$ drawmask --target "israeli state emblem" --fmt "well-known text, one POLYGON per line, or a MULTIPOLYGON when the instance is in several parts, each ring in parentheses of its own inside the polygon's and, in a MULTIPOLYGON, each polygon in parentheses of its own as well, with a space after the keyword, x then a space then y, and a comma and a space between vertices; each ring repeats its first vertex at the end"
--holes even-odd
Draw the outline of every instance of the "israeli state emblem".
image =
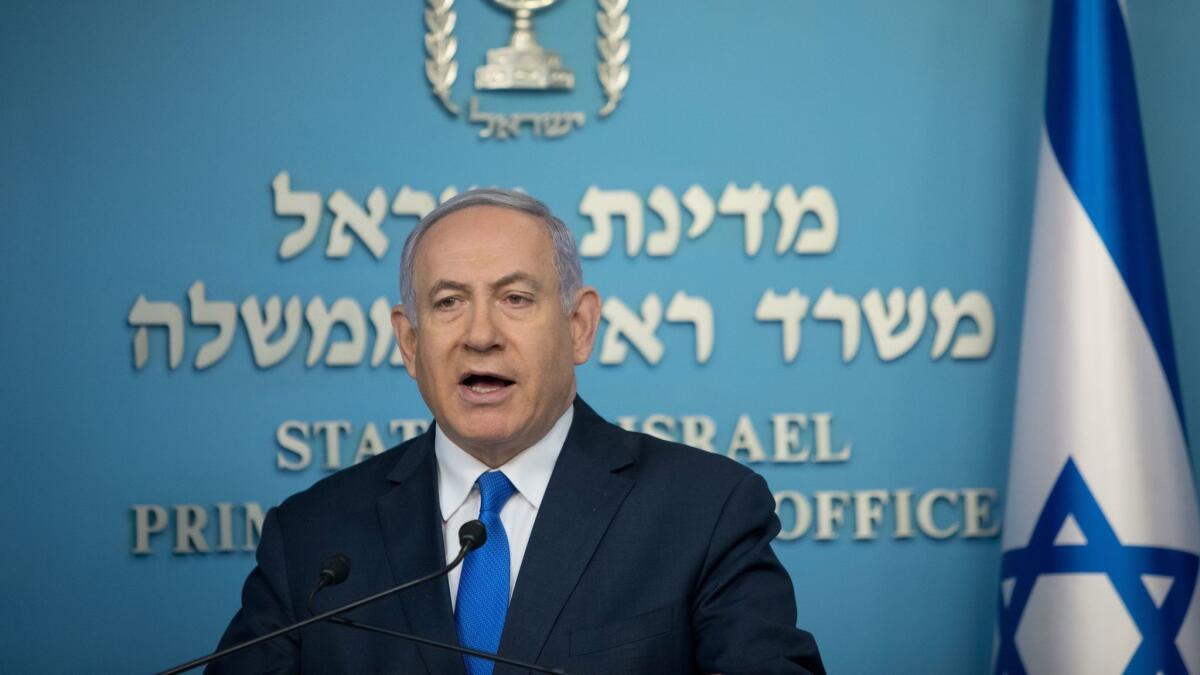
MULTIPOLYGON (((474 93, 468 102, 467 122, 480 126, 479 138, 501 140, 520 138, 527 132, 532 137, 558 138, 584 126, 589 116, 583 111, 488 112, 481 107, 479 92, 518 92, 530 94, 573 91, 576 84, 575 72, 559 53, 540 44, 534 28, 535 14, 556 4, 559 0, 477 0, 492 3, 512 14, 512 28, 508 44, 487 49, 486 58, 474 71, 474 93)), ((598 0, 596 23, 598 32, 596 74, 605 102, 597 112, 598 117, 606 117, 616 110, 630 78, 627 0, 598 0)), ((448 114, 458 118, 462 111, 451 95, 459 73, 458 43, 455 33, 458 16, 454 8, 455 0, 427 0, 425 11, 425 73, 434 97, 448 114)))

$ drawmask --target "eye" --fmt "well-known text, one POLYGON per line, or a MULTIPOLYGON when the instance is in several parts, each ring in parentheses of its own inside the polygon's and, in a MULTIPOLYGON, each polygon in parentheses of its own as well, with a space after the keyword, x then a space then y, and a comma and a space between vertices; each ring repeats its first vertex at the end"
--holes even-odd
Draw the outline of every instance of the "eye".
POLYGON ((441 298, 434 301, 434 308, 440 310, 446 310, 454 308, 460 301, 459 296, 447 296, 442 298, 441 298))
POLYGON ((524 307, 532 304, 533 300, 528 296, 515 293, 507 294, 504 299, 507 304, 514 307, 524 307))

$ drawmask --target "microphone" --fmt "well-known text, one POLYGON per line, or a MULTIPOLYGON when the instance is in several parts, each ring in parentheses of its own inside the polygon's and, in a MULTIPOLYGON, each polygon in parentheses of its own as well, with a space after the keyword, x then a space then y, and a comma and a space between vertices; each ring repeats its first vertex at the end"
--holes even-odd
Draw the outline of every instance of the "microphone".
POLYGON ((318 582, 308 594, 307 607, 310 615, 315 614, 314 605, 315 598, 319 591, 328 586, 335 586, 345 581, 350 573, 350 561, 348 557, 342 554, 336 554, 325 559, 322 565, 318 582))
POLYGON ((346 556, 342 554, 337 554, 328 558, 322 563, 321 576, 323 581, 327 581, 323 585, 331 586, 340 584, 347 579, 350 573, 350 559, 346 556))
POLYGON ((459 542, 461 547, 465 547, 469 550, 475 550, 482 547, 486 543, 487 537, 487 533, 486 528, 480 520, 472 520, 462 525, 459 531, 459 542))
MULTIPOLYGON (((430 646, 510 665, 523 669, 555 675, 566 675, 566 671, 521 662, 494 654, 460 646, 444 643, 367 624, 360 623, 341 616, 331 616, 330 621, 353 628, 385 635, 430 646)), ((327 569, 331 572, 330 576, 333 580, 328 583, 319 582, 309 597, 309 612, 314 613, 313 602, 318 592, 325 587, 335 585, 345 580, 349 573, 349 559, 341 555, 328 558, 322 566, 322 581, 325 577, 327 569), (339 564, 338 572, 344 569, 344 575, 339 577, 333 575, 332 564, 339 564)), ((459 532, 459 542, 462 547, 469 550, 475 550, 485 544, 487 535, 485 526, 477 519, 463 525, 459 532)))
MULTIPOLYGON (((247 648, 377 601, 449 573, 462 562, 468 552, 482 546, 486 539, 486 528, 478 521, 471 521, 460 529, 460 550, 454 559, 444 567, 427 575, 308 618, 202 657, 184 663, 162 672, 157 675, 175 675, 206 664, 247 648)), ((314 599, 317 591, 325 586, 341 583, 349 574, 349 559, 344 556, 339 557, 346 563, 344 568, 336 562, 328 564, 340 556, 333 556, 322 565, 322 573, 317 587, 310 594, 310 602, 314 599), (346 575, 337 579, 342 570, 346 575), (325 574, 328 566, 329 576, 325 574)))

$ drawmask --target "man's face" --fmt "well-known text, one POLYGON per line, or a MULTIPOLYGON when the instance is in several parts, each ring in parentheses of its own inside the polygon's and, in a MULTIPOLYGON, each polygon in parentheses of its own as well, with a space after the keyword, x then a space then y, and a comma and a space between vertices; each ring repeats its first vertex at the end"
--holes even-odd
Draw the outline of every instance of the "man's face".
POLYGON ((551 238, 545 225, 524 212, 493 206, 475 206, 453 212, 428 229, 416 248, 412 282, 419 325, 414 326, 407 308, 396 306, 392 318, 409 374, 416 379, 422 396, 449 439, 487 464, 497 466, 538 441, 569 406, 575 394, 574 366, 588 360, 599 317, 599 299, 592 288, 580 290, 569 313, 562 306, 551 238))

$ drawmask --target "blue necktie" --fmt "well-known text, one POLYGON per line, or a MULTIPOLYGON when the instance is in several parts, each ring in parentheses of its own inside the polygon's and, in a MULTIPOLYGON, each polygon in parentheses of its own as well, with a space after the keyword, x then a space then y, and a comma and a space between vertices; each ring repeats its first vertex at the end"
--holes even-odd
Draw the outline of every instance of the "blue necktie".
MULTIPOLYGON (((481 500, 479 519, 486 526, 487 538, 484 546, 469 553, 464 561, 457 593, 455 619, 460 645, 492 653, 497 651, 507 612, 509 597, 510 559, 508 539, 499 516, 501 509, 516 489, 501 471, 490 471, 481 475, 477 481, 481 500)), ((468 675, 491 675, 494 665, 492 661, 468 656, 464 660, 468 675)))

